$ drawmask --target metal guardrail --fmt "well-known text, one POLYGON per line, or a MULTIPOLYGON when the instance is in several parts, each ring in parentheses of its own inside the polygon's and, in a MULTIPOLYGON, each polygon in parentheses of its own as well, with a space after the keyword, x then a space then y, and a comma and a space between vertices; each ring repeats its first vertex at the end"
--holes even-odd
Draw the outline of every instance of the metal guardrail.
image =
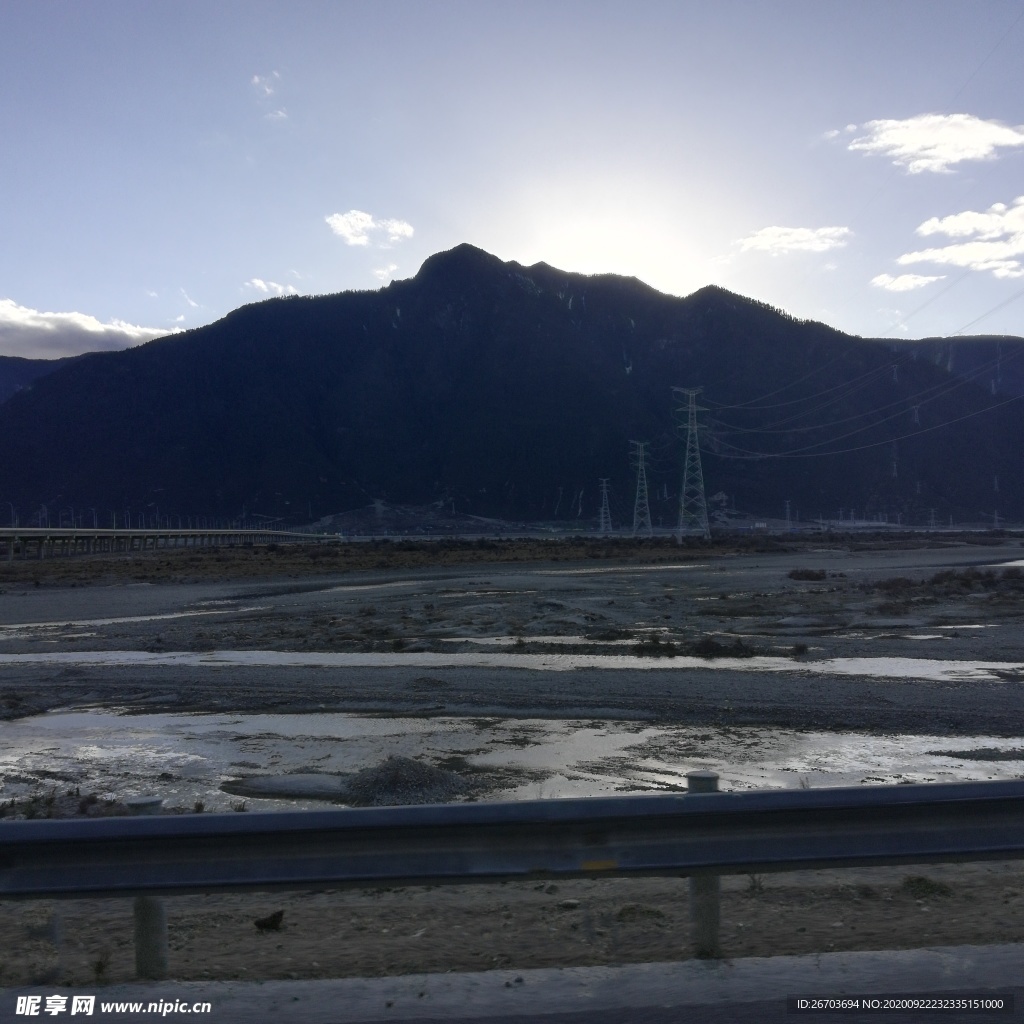
POLYGON ((689 772, 687 794, 299 812, 0 822, 0 897, 134 895, 136 971, 141 978, 162 979, 169 974, 167 911, 159 895, 238 889, 303 888, 397 882, 408 884, 608 875, 689 875, 694 952, 699 956, 719 957, 719 874, 849 866, 1024 857, 1024 781, 718 793, 715 772, 689 772))
POLYGON ((384 882, 433 883, 624 874, 665 875, 780 871, 809 868, 1024 857, 1024 780, 992 782, 620 797, 296 812, 0 822, 0 897, 21 897, 193 893, 242 888, 311 887, 384 882))

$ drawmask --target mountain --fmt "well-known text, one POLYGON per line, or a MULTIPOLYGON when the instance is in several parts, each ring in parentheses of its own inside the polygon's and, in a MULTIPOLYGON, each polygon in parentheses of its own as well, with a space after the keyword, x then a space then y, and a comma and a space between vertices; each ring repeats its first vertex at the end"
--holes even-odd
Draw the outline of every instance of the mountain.
POLYGON ((903 341, 894 345, 894 351, 916 358, 927 359, 944 368, 950 373, 989 388, 992 394, 1018 397, 1024 395, 1024 359, 1019 358, 1021 338, 1009 336, 969 336, 949 338, 928 338, 917 341, 903 341))
POLYGON ((29 359, 20 357, 0 356, 0 405, 20 390, 30 387, 35 380, 71 362, 76 356, 57 359, 29 359))
MULTIPOLYGON (((713 286, 681 299, 663 294, 632 278, 570 274, 541 263, 524 268, 463 244, 427 259, 416 276, 374 291, 273 299, 240 308, 214 324, 127 350, 92 354, 51 372, 0 406, 0 498, 21 507, 23 520, 41 505, 97 508, 102 522, 115 512, 283 516, 295 522, 368 505, 375 500, 407 504, 442 503, 460 513, 527 520, 594 519, 600 478, 611 478, 614 519, 631 521, 635 477, 629 461, 630 439, 648 440, 652 517, 670 526, 676 518, 683 448, 674 387, 699 387, 706 490, 718 506, 781 517, 786 500, 803 519, 845 511, 920 522, 926 517, 1021 517, 1024 500, 1018 445, 1024 433, 1024 404, 990 385, 991 373, 956 374, 932 349, 852 337, 713 286)), ((1023 362, 1024 341, 999 339, 1001 380, 1023 362)))

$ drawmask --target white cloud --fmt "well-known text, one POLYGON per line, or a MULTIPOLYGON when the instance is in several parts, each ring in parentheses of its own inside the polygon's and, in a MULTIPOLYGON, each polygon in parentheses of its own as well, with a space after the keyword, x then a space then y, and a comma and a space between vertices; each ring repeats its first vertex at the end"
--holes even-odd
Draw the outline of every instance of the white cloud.
POLYGON ((22 306, 10 299, 0 299, 0 354, 13 355, 29 358, 55 358, 93 351, 119 350, 176 332, 171 330, 138 326, 116 319, 103 323, 91 315, 75 312, 44 312, 22 306))
POLYGON ((188 294, 183 287, 179 289, 181 293, 188 305, 192 308, 199 308, 199 303, 195 302, 188 294))
POLYGON ((284 108, 280 108, 264 115, 264 118, 273 121, 280 121, 288 118, 287 112, 284 108))
POLYGON ((393 243, 403 239, 412 237, 414 233, 413 227, 407 222, 395 219, 386 219, 379 222, 379 227, 387 233, 389 243, 393 243))
POLYGON ((258 278, 254 278, 244 283, 244 287, 251 288, 264 294, 281 296, 298 294, 298 290, 292 285, 282 285, 272 281, 267 281, 258 278))
POLYGON ((912 274, 903 274, 896 276, 884 273, 872 278, 870 282, 873 286, 896 292, 908 291, 923 287, 935 281, 944 279, 946 275, 931 276, 912 274))
POLYGON ((398 269, 398 265, 392 263, 385 267, 379 268, 373 271, 374 276, 383 282, 391 278, 392 274, 398 269))
POLYGON ((280 79, 280 75, 277 71, 273 71, 270 76, 262 76, 255 73, 250 80, 252 87, 263 97, 268 97, 274 94, 276 90, 276 82, 280 79))
POLYGON ((996 278, 1024 278, 1024 196, 1018 196, 1011 205, 996 203, 984 212, 967 211, 942 218, 931 218, 916 229, 917 234, 925 237, 939 234, 967 240, 943 246, 920 250, 902 255, 896 261, 901 265, 925 262, 962 267, 979 271, 991 271, 996 278))
POLYGON ((995 159, 1001 148, 1024 146, 1024 127, 1013 127, 994 120, 987 121, 968 114, 925 114, 901 120, 876 120, 868 122, 860 128, 867 133, 850 142, 848 150, 887 155, 898 166, 903 167, 911 174, 926 172, 949 173, 952 166, 963 161, 995 159))
POLYGON ((769 226, 737 241, 742 251, 754 250, 768 252, 773 255, 784 254, 797 251, 822 252, 845 246, 848 238, 852 233, 848 227, 831 226, 819 228, 793 228, 777 226, 769 226))
POLYGON ((334 214, 327 217, 326 221, 333 232, 341 237, 351 246, 365 246, 369 244, 369 231, 375 227, 374 219, 370 214, 356 210, 352 210, 345 214, 334 214))
POLYGON ((351 210, 344 214, 336 213, 324 218, 334 233, 343 238, 349 246, 369 246, 372 239, 378 248, 385 248, 390 244, 412 237, 414 233, 413 227, 407 222, 395 219, 386 219, 376 220, 371 214, 357 210, 351 210))

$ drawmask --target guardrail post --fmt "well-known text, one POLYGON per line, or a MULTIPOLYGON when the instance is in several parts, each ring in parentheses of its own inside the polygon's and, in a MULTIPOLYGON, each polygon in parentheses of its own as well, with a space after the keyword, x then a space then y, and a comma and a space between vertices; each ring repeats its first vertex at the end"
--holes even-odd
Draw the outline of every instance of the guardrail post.
MULTIPOLYGON (((720 876, 712 872, 695 872, 690 877, 690 896, 693 946, 695 955, 700 958, 718 958, 721 954, 719 933, 720 929, 720 876)), ((688 794, 714 793, 718 791, 719 776, 716 772, 700 770, 687 773, 688 794)))
POLYGON ((166 907, 161 899, 140 895, 134 899, 134 931, 136 972, 138 977, 153 980, 162 980, 167 978, 169 969, 168 960, 168 939, 166 907))
MULTIPOLYGON (((154 980, 165 980, 169 972, 167 915, 163 899, 139 894, 134 901, 134 934, 136 973, 139 978, 154 980)), ((127 804, 134 815, 160 814, 162 800, 157 797, 144 796, 128 800, 127 804)))

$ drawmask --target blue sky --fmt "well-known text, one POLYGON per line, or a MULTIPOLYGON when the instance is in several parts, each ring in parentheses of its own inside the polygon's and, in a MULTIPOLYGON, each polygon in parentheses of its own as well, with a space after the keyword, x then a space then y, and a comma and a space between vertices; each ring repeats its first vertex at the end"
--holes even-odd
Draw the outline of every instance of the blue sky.
POLYGON ((680 296, 711 282, 856 334, 910 338, 957 333, 1024 333, 1024 0, 731 0, 690 2, 571 0, 363 2, 67 2, 0 0, 0 355, 49 356, 129 345, 213 321, 240 305, 273 295, 373 288, 414 274, 426 256, 466 241, 524 265, 542 260, 570 271, 627 273, 680 296))

